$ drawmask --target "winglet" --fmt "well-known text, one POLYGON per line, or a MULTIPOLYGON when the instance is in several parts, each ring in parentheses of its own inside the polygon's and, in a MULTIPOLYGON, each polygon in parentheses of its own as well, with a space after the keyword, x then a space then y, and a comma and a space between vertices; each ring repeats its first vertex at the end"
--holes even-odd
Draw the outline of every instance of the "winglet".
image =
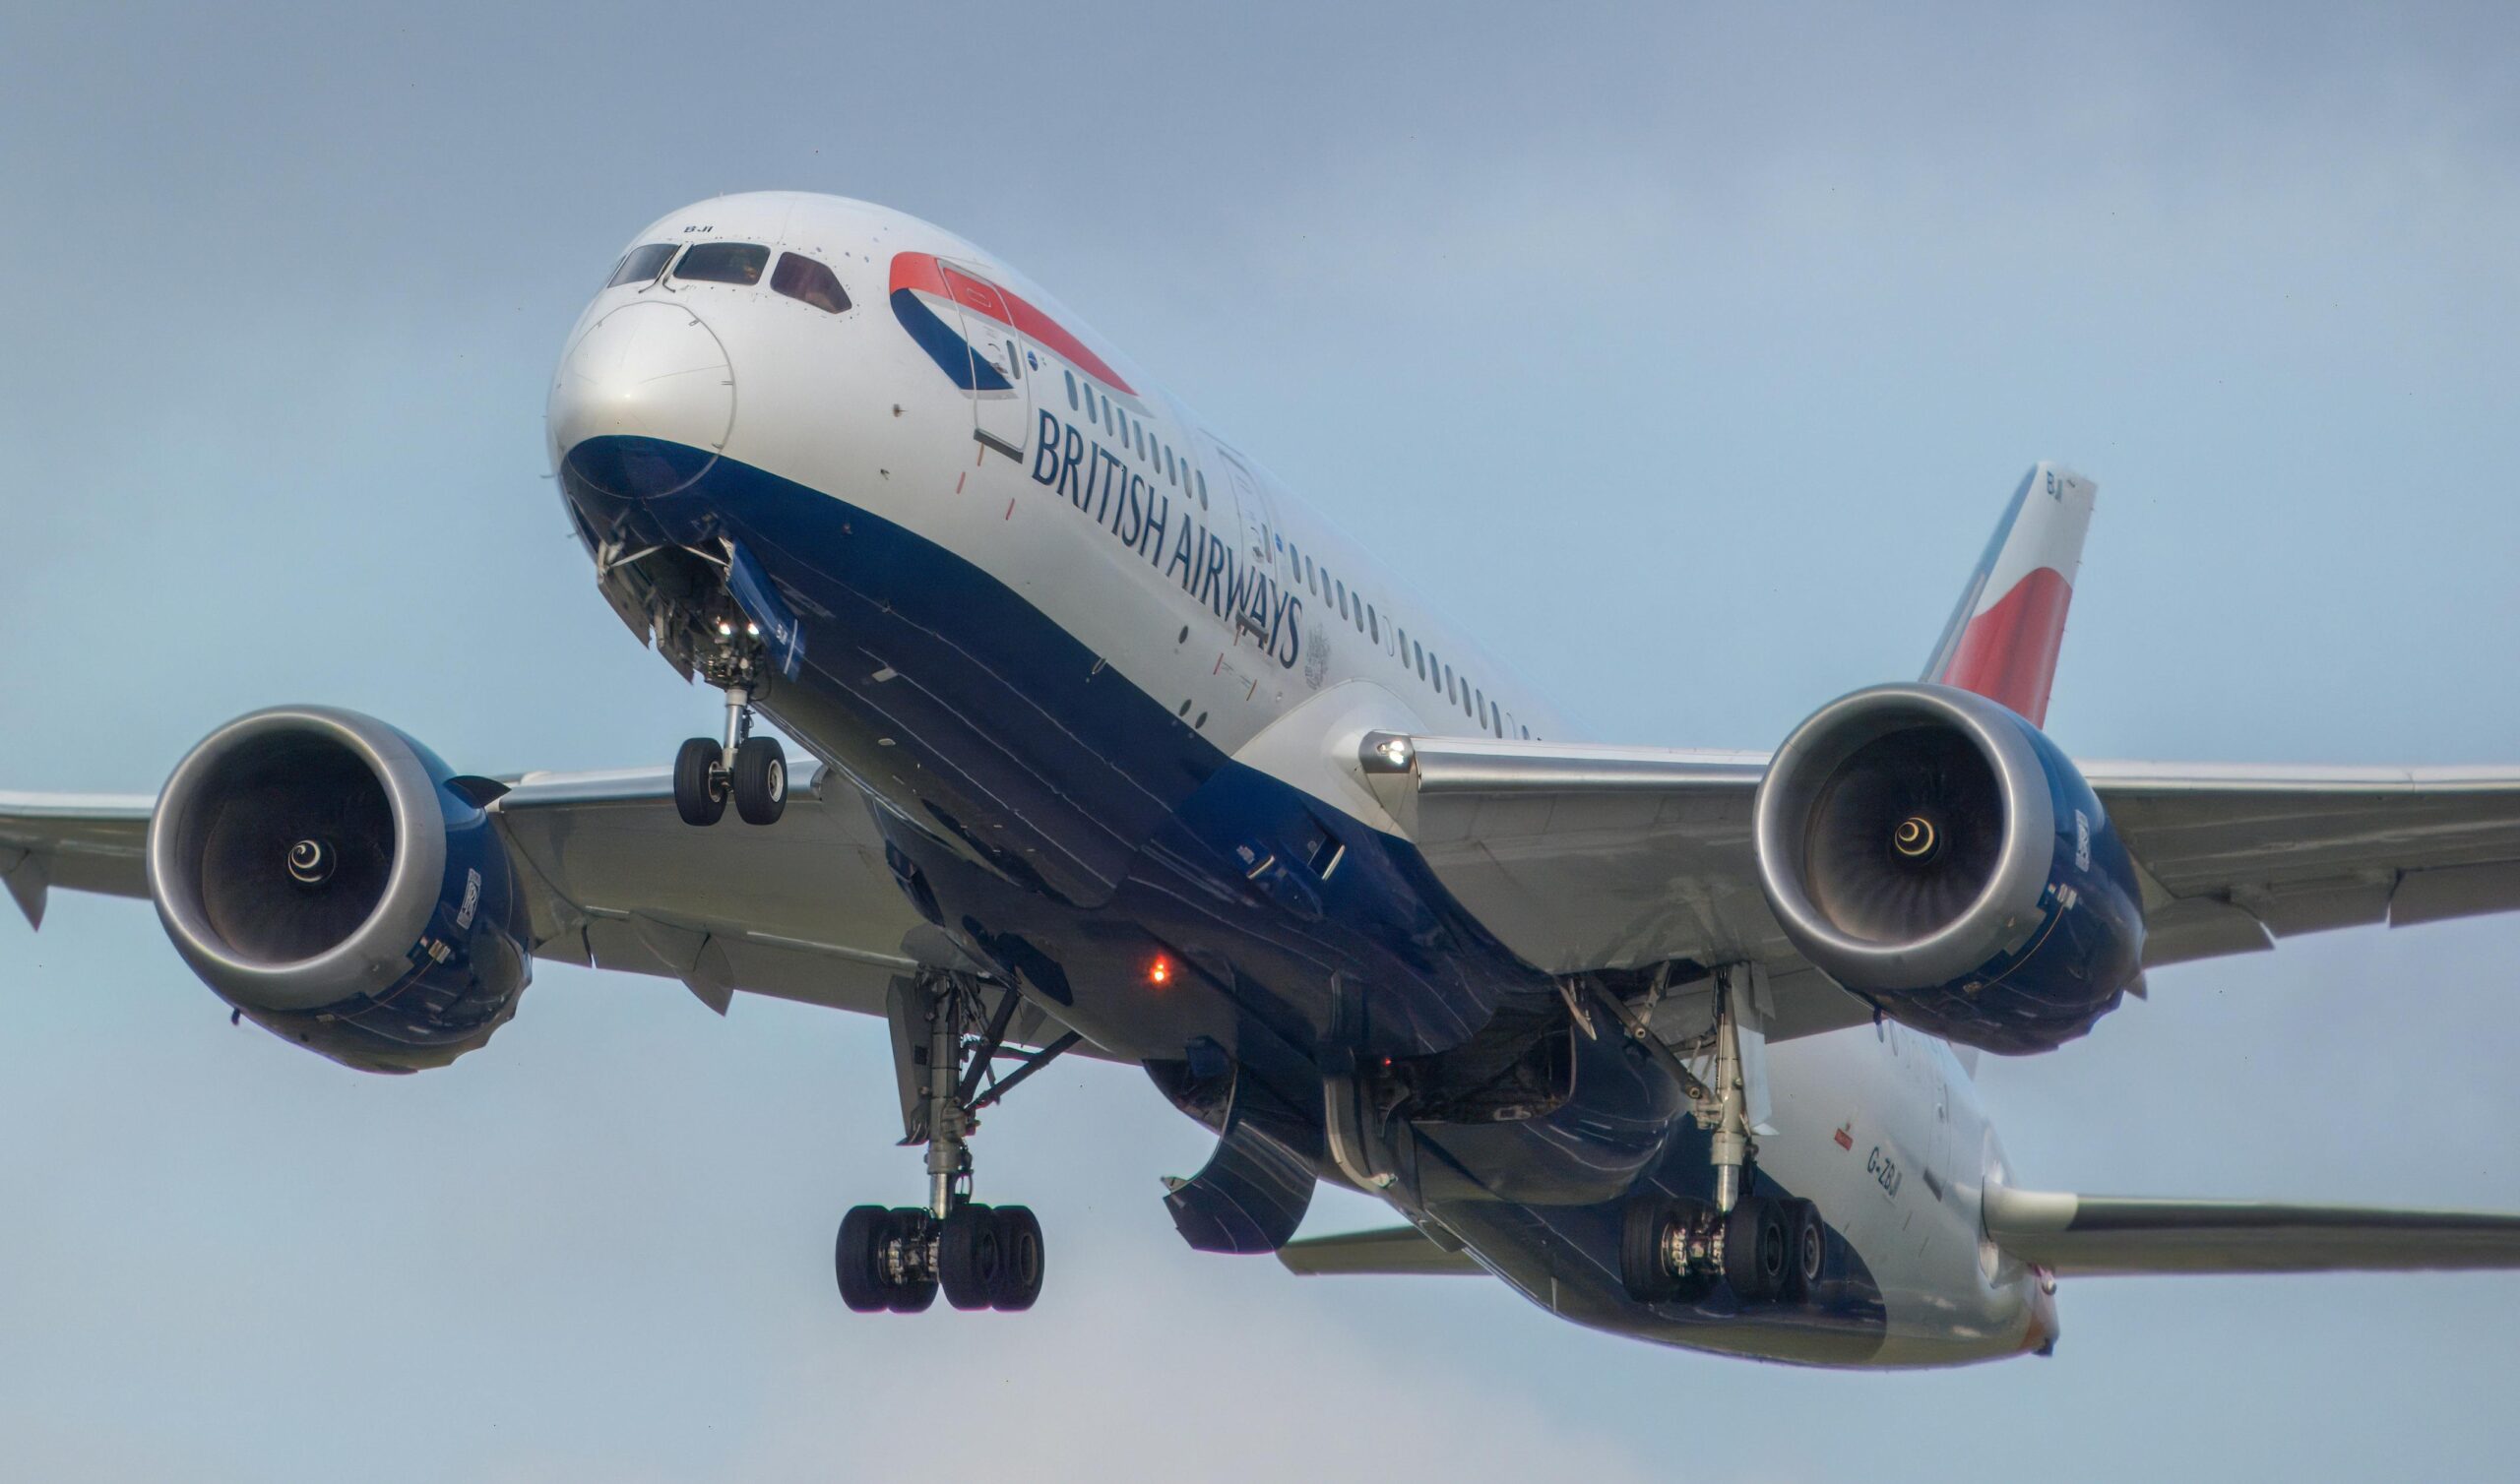
POLYGON ((1922 679, 1967 690, 2005 705, 2038 725, 2044 722, 2082 548, 2094 506, 2097 485, 2051 462, 2035 464, 2015 492, 1949 620, 1922 679))

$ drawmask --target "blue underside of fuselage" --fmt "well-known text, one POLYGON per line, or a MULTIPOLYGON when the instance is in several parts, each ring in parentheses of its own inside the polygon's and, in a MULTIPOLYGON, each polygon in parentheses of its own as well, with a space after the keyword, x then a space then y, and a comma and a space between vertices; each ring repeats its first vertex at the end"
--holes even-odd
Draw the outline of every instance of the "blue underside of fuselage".
MULTIPOLYGON (((805 630, 802 671, 758 698, 782 728, 866 787, 903 890, 930 920, 1104 1048, 1171 1072, 1220 1051, 1291 1109, 1322 1109, 1322 1052, 1336 1045, 1365 1059, 1420 1057, 1456 1049, 1500 1019, 1546 1013, 1556 989, 1451 901, 1417 849, 1227 756, 1197 723, 1131 682, 1032 603, 966 558, 846 501, 728 459, 627 439, 593 439, 570 453, 561 481, 586 535, 702 547, 731 537, 758 559, 805 630), (1324 833, 1346 850, 1329 879, 1285 872, 1252 877, 1251 861, 1321 859, 1324 833), (1147 973, 1158 955, 1177 967, 1159 988, 1147 973)), ((1570 1319, 1626 1333, 1825 1364, 1860 1363, 1879 1345, 1884 1318, 1878 1288, 1847 1243, 1821 1300, 1796 1309, 1738 1308, 1724 1290, 1697 1306, 1635 1304, 1619 1283, 1620 1212, 1631 1190, 1703 1198, 1711 1187, 1706 1144, 1667 1075, 1632 1045, 1573 1036, 1573 1094, 1540 1115, 1491 1124, 1386 1122, 1386 1167, 1398 1170, 1394 1204, 1438 1216, 1510 1282, 1570 1319)))

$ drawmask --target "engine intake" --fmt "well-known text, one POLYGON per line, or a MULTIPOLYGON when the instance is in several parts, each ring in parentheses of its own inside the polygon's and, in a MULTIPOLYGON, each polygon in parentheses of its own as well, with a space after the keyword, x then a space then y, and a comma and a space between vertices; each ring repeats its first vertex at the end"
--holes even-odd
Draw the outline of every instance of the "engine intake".
POLYGON ((2085 779, 2043 733, 2008 709, 1973 694, 1937 685, 1869 688, 1829 704, 1798 727, 1774 757, 1758 793, 1755 828, 1762 887, 1783 930, 1801 954, 1839 983, 1922 1029, 1992 1051, 2045 1050, 2083 1034, 2137 977, 2144 929, 2132 865, 2085 779))
POLYGON ((484 811, 454 788, 448 767, 402 732, 364 715, 330 709, 292 708, 256 712, 218 729, 180 763, 161 793, 148 836, 148 875, 162 924, 183 958, 222 999, 273 1031, 360 1070, 400 1072, 440 1065, 483 1042, 509 1016, 530 975, 527 923, 504 845, 484 811))

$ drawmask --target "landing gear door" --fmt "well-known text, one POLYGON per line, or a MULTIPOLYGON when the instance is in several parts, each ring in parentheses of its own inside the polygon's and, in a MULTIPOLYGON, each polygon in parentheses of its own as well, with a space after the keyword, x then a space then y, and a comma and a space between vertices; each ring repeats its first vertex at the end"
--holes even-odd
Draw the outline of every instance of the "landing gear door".
POLYGON ((1028 363, 1012 304, 1006 295, 972 267, 939 261, 939 274, 961 316, 961 329, 972 349, 976 440, 983 447, 1021 464, 1025 461, 1031 429, 1032 364, 1028 363))

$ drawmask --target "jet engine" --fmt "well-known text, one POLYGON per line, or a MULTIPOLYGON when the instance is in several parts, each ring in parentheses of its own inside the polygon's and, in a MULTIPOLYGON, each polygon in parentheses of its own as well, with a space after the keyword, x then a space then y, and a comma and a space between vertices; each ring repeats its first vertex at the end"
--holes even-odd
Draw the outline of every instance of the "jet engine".
POLYGON ((2011 710, 1971 693, 1933 685, 1891 685, 1856 692, 1823 708, 1799 726, 1774 757, 1757 795, 1755 834, 1762 887, 1782 929, 1804 958, 1839 983, 1911 1026, 1984 1049, 2013 1053, 2047 1050, 2086 1032, 2139 978, 2144 923, 2133 865, 2087 781, 2044 733, 2011 710))
POLYGON ((391 726, 356 713, 320 707, 257 711, 218 729, 180 762, 160 795, 148 835, 148 874, 160 920, 178 952, 198 975, 238 1012, 278 1034, 360 1071, 407 1072, 437 1066, 483 1043, 510 1015, 531 974, 529 926, 506 848, 485 809, 498 785, 457 776, 426 749, 391 726))

